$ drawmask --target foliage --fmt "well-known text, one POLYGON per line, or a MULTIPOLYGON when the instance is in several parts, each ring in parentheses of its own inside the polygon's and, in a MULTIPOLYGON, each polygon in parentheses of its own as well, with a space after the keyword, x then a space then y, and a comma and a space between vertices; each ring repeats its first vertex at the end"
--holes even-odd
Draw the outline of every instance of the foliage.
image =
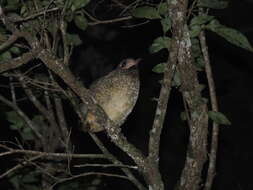
POLYGON ((211 111, 210 110, 208 114, 209 116, 215 123, 225 125, 231 125, 231 123, 224 114, 223 114, 219 112, 211 111))

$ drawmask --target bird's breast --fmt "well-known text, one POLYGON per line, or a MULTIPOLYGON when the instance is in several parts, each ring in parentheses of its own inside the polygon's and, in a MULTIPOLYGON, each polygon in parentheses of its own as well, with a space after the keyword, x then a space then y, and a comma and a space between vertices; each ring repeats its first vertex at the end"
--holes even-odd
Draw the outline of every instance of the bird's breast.
POLYGON ((108 101, 107 102, 103 102, 102 105, 101 105, 106 112, 110 119, 114 121, 121 121, 126 114, 127 110, 132 106, 130 97, 127 95, 128 93, 127 89, 122 89, 122 90, 114 92, 112 92, 112 94, 108 101))

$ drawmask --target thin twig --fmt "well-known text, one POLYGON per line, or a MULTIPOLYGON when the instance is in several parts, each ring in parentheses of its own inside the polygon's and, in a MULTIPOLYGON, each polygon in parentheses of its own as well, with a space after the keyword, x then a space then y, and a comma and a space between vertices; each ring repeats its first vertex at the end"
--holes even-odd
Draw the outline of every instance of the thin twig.
POLYGON ((51 127, 53 128, 57 128, 58 125, 57 124, 55 120, 54 115, 50 114, 48 114, 48 110, 49 111, 36 97, 33 93, 31 89, 28 88, 24 80, 24 76, 23 75, 19 73, 19 77, 18 78, 25 92, 29 99, 33 104, 45 118, 49 122, 51 127))
MULTIPOLYGON (((212 110, 218 112, 218 106, 216 93, 214 80, 213 77, 212 70, 209 57, 208 48, 206 42, 205 32, 201 31, 199 36, 200 42, 205 64, 205 68, 208 84, 210 97, 212 110)), ((213 122, 212 133, 212 137, 211 148, 209 156, 209 163, 206 181, 205 185, 204 190, 210 190, 212 186, 213 180, 215 175, 216 165, 216 157, 218 146, 218 145, 219 125, 217 123, 213 122)))
POLYGON ((2 144, 0 144, 0 147, 8 150, 9 151, 0 153, 0 156, 4 156, 14 154, 18 154, 18 153, 22 154, 31 155, 40 155, 42 157, 50 157, 63 158, 65 159, 70 157, 75 158, 80 158, 103 159, 108 159, 105 155, 101 154, 78 154, 60 153, 53 153, 37 151, 21 149, 14 149, 6 146, 2 144))
POLYGON ((93 25, 102 24, 106 24, 120 22, 127 20, 129 20, 133 18, 132 16, 125 16, 127 17, 115 18, 117 19, 103 20, 103 21, 95 19, 97 20, 94 22, 89 22, 88 24, 92 26, 93 25))
POLYGON ((9 78, 10 82, 9 85, 10 83, 10 88, 11 92, 12 102, 15 104, 17 104, 17 102, 15 88, 13 81, 13 77, 10 76, 9 78))
POLYGON ((40 51, 40 49, 36 49, 32 50, 28 51, 30 52, 25 53, 24 52, 21 56, 7 61, 1 62, 0 67, 0 73, 22 66, 22 65, 27 63, 36 57, 40 51))
POLYGON ((1 101, 5 104, 10 107, 15 111, 16 111, 19 116, 23 119, 24 119, 24 120, 37 137, 39 137, 39 138, 43 143, 43 138, 39 131, 37 130, 38 128, 35 123, 31 120, 30 119, 18 106, 7 99, 1 95, 0 96, 0 101, 1 101))
MULTIPOLYGON (((104 145, 95 134, 89 133, 89 134, 92 138, 96 144, 103 153, 108 159, 109 160, 114 164, 118 165, 118 164, 122 165, 124 164, 115 157, 115 156, 110 153, 104 145)), ((128 168, 121 168, 121 169, 129 178, 132 183, 140 190, 144 190, 146 189, 132 173, 128 168)))
POLYGON ((1 44, 0 48, 0 52, 1 51, 13 44, 19 37, 17 34, 12 34, 9 39, 5 41, 5 42, 1 44))
POLYGON ((112 167, 127 168, 134 169, 138 169, 138 168, 137 166, 133 166, 120 164, 81 164, 79 165, 75 165, 73 166, 77 168, 92 167, 100 167, 105 168, 112 167))
POLYGON ((38 13, 25 17, 25 18, 13 20, 13 22, 22 22, 33 19, 39 16, 43 16, 47 13, 58 11, 60 8, 58 7, 56 7, 51 9, 39 11, 38 13))
POLYGON ((129 180, 129 178, 128 177, 116 174, 105 173, 101 172, 86 172, 88 173, 84 173, 77 175, 76 175, 66 178, 61 179, 50 187, 49 189, 52 190, 54 186, 55 186, 61 183, 72 180, 78 178, 92 175, 105 176, 109 177, 113 177, 129 180))
POLYGON ((0 179, 4 178, 5 177, 11 173, 26 166, 27 165, 29 165, 29 162, 35 161, 36 160, 42 157, 40 156, 42 155, 39 155, 35 156, 31 158, 27 159, 29 160, 24 160, 24 161, 16 165, 8 170, 2 174, 0 175, 0 179))

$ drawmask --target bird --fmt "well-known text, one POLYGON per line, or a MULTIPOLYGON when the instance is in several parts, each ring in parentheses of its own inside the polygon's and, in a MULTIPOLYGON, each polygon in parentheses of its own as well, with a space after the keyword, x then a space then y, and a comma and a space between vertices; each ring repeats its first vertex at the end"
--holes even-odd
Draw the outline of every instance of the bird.
MULTIPOLYGON (((127 58, 120 62, 120 64, 112 71, 106 75, 98 79, 92 83, 89 89, 94 98, 97 102, 103 109, 111 121, 113 121, 115 127, 120 127, 125 121, 127 117, 133 109, 137 101, 139 93, 140 85, 138 66, 140 59, 127 58)), ((96 121, 96 115, 92 112, 88 111, 86 117, 86 122, 85 122, 88 126, 88 131, 94 133, 103 131, 106 129, 96 121)))

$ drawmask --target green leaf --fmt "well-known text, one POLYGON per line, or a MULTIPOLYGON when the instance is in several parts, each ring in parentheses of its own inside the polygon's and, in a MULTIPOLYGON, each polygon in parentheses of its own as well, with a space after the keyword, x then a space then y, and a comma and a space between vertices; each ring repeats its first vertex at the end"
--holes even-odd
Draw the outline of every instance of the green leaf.
POLYGON ((164 34, 166 34, 166 33, 171 27, 171 21, 169 17, 167 15, 165 18, 161 19, 161 22, 164 34))
POLYGON ((40 126, 41 126, 45 125, 44 118, 42 115, 35 115, 32 120, 33 122, 40 126))
POLYGON ((63 184, 60 184, 58 190, 73 190, 80 189, 80 183, 77 181, 70 181, 63 184))
POLYGON ((197 38, 191 38, 192 47, 191 45, 192 52, 192 56, 195 58, 201 56, 199 55, 203 55, 202 54, 199 41, 197 38))
POLYGON ((166 48, 169 49, 170 44, 170 40, 172 40, 168 37, 159 37, 155 39, 149 49, 150 53, 155 53, 161 50, 162 49, 166 48))
POLYGON ((231 125, 231 123, 224 114, 220 113, 222 112, 209 111, 208 114, 209 118, 213 120, 215 123, 225 125, 231 125))
POLYGON ((157 64, 152 70, 153 72, 158 73, 164 73, 166 63, 159 63, 161 64, 157 64))
POLYGON ((77 27, 82 30, 86 30, 87 26, 88 26, 88 22, 86 18, 82 15, 77 15, 74 17, 74 21, 77 27))
POLYGON ((14 189, 20 189, 20 185, 21 183, 20 179, 20 175, 15 175, 9 178, 11 179, 9 179, 10 183, 16 188, 14 189))
POLYGON ((71 45, 77 46, 81 44, 82 42, 79 36, 80 35, 67 33, 66 37, 68 44, 73 44, 71 45))
POLYGON ((17 10, 19 7, 19 0, 9 0, 7 1, 8 3, 5 8, 8 9, 17 10))
POLYGON ((23 176, 22 181, 25 183, 29 183, 38 182, 38 180, 39 182, 37 173, 33 172, 29 173, 27 173, 27 174, 23 176))
POLYGON ((223 9, 227 7, 228 6, 228 2, 227 1, 211 0, 199 0, 198 4, 196 5, 200 7, 205 7, 215 9, 223 9))
POLYGON ((139 7, 133 10, 132 12, 132 16, 136 17, 137 18, 155 19, 159 19, 162 17, 159 14, 158 10, 156 8, 148 6, 142 6, 144 7, 139 7))
POLYGON ((26 127, 22 130, 21 135, 24 140, 34 140, 34 136, 32 130, 30 129, 32 128, 26 127))
POLYGON ((235 45, 250 51, 253 51, 253 49, 247 38, 240 32, 235 29, 231 28, 225 26, 220 24, 217 20, 214 20, 208 24, 205 28, 213 32, 214 32, 219 35, 225 39, 229 42, 235 45))
POLYGON ((23 5, 20 10, 20 15, 24 17, 26 17, 28 14, 28 10, 26 5, 23 5))
POLYGON ((74 11, 78 9, 80 9, 86 6, 90 1, 91 0, 73 0, 71 8, 72 11, 74 11))
POLYGON ((191 19, 190 23, 190 27, 196 25, 201 25, 206 23, 214 19, 214 18, 213 16, 205 15, 199 15, 201 16, 196 16, 191 19))
POLYGON ((19 3, 19 0, 8 0, 8 4, 14 4, 15 5, 19 3))
MULTIPOLYGON (((69 14, 66 14, 64 18, 66 21, 67 22, 71 22, 73 20, 74 16, 75 15, 71 13, 67 13, 69 14)), ((67 23, 66 22, 66 24, 67 24, 67 23)))
POLYGON ((199 70, 203 70, 204 66, 205 68, 205 64, 202 54, 200 57, 196 58, 194 64, 199 70))
POLYGON ((193 38, 197 37, 201 31, 202 27, 201 29, 201 26, 197 25, 193 25, 195 26, 190 27, 190 37, 193 38))
POLYGON ((0 53, 0 61, 4 61, 9 60, 12 58, 11 53, 9 51, 5 51, 5 52, 0 53))
POLYGON ((38 186, 33 184, 24 184, 23 187, 24 185, 24 189, 31 190, 38 190, 38 186))
POLYGON ((20 48, 14 46, 10 48, 11 53, 18 55, 21 53, 20 48))
POLYGON ((10 129, 15 130, 20 130, 21 129, 20 125, 12 124, 11 126, 10 124, 10 129))
POLYGON ((9 111, 11 112, 6 112, 6 119, 11 123, 17 125, 23 125, 24 123, 23 119, 14 111, 9 111))
POLYGON ((168 8, 169 10, 168 3, 166 2, 162 3, 161 3, 157 6, 157 10, 160 15, 164 15, 168 13, 168 8))

